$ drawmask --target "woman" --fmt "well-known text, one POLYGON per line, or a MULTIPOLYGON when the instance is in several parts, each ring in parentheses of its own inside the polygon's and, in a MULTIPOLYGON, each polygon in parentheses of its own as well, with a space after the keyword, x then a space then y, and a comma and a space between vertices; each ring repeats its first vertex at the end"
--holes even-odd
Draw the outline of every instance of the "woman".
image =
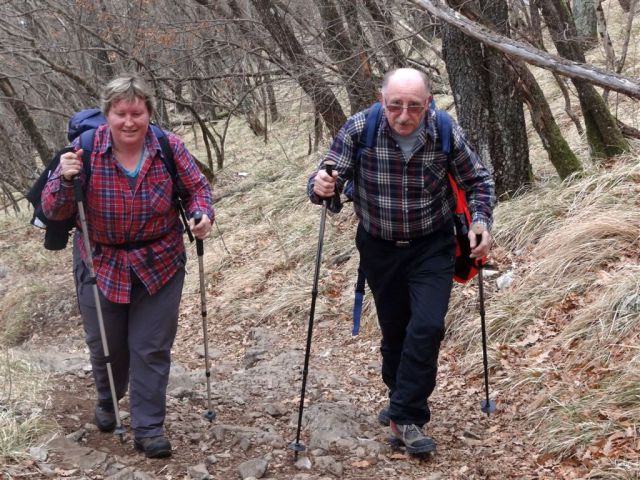
MULTIPOLYGON (((170 350, 176 335, 179 307, 185 272, 186 256, 180 217, 172 198, 173 188, 177 188, 190 220, 188 225, 196 238, 204 239, 209 233, 213 216, 210 186, 180 139, 170 132, 165 132, 173 152, 178 178, 176 186, 163 163, 161 147, 149 124, 154 110, 154 98, 147 85, 136 75, 122 75, 108 83, 101 94, 101 108, 108 122, 96 129, 91 160, 91 174, 88 181, 82 166, 82 151, 76 138, 73 151, 62 154, 60 164, 42 192, 42 206, 47 217, 53 219, 69 218, 77 209, 72 186, 73 177, 79 176, 85 193, 86 216, 101 309, 107 338, 116 396, 120 400, 129 388, 130 413, 135 447, 151 458, 171 456, 171 446, 164 434, 166 394, 170 365, 170 350), (197 226, 191 217, 197 210, 204 213, 197 226)), ((80 233, 76 231, 74 242, 74 278, 97 390, 95 421, 100 431, 113 431, 117 424, 102 346, 86 251, 80 233)))

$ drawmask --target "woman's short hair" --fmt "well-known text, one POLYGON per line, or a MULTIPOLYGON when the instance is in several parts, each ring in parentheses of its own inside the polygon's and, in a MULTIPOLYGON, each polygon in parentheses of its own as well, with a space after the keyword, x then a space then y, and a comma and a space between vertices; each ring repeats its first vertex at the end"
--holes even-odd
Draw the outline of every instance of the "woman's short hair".
POLYGON ((122 100, 132 101, 138 98, 143 100, 148 110, 150 117, 155 113, 155 100, 152 91, 146 82, 141 78, 134 74, 122 74, 109 82, 103 89, 100 96, 101 109, 105 117, 115 102, 122 100))

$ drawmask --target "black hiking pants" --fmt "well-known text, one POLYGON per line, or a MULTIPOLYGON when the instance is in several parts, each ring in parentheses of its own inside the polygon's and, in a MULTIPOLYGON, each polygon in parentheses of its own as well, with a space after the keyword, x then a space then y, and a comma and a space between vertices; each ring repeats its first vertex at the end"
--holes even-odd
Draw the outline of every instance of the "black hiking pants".
POLYGON ((415 424, 421 427, 431 419, 427 400, 435 388, 439 349, 445 330, 445 319, 452 287, 455 256, 455 239, 452 225, 448 224, 440 230, 408 243, 382 240, 371 236, 359 224, 356 237, 356 245, 360 253, 360 263, 374 298, 381 331, 382 376, 390 395, 390 417, 396 424, 415 424))

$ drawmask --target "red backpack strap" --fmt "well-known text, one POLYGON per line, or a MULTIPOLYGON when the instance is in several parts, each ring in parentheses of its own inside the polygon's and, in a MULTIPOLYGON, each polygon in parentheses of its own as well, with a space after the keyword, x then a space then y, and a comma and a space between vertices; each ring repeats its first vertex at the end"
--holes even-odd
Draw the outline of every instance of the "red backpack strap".
POLYGON ((451 174, 448 174, 448 178, 452 189, 453 195, 455 199, 455 206, 454 213, 458 215, 463 214, 465 217, 470 226, 471 221, 471 217, 468 208, 467 204, 466 195, 464 191, 458 187, 458 186, 451 174))

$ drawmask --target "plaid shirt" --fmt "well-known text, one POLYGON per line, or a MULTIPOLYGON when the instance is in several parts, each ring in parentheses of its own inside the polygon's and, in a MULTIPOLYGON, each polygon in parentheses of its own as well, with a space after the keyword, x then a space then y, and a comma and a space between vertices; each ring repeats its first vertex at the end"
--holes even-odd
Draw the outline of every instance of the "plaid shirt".
MULTIPOLYGON (((172 201, 173 181, 162 160, 162 149, 152 130, 148 129, 145 140, 146 156, 136 180, 134 193, 122 168, 113 156, 110 130, 106 124, 96 130, 91 161, 91 173, 88 186, 85 173, 81 174, 85 198, 84 206, 98 287, 108 300, 117 303, 130 302, 131 281, 130 268, 141 279, 150 294, 155 294, 185 264, 186 256, 179 214, 172 201)), ((173 153, 178 176, 177 188, 189 218, 197 209, 207 214, 213 222, 212 196, 210 187, 181 140, 174 134, 166 132, 173 153)), ((42 205, 45 215, 52 220, 67 218, 77 212, 72 183, 61 178, 59 166, 49 180, 42 193, 42 205)), ((80 248, 83 261, 88 261, 81 235, 77 232, 75 238, 76 248, 80 248)), ((71 146, 79 149, 79 138, 71 146)), ((80 225, 79 218, 75 222, 80 225)))
MULTIPOLYGON (((453 139, 450 156, 443 153, 435 124, 435 112, 430 109, 409 160, 405 156, 391 135, 391 130, 384 114, 380 124, 374 149, 364 148, 357 166, 354 161, 358 143, 365 126, 367 110, 360 112, 349 118, 336 136, 328 153, 318 169, 322 168, 325 160, 335 160, 338 174, 337 192, 341 192, 347 180, 353 180, 353 199, 355 212, 365 230, 374 237, 389 240, 408 240, 422 237, 441 228, 451 219, 456 203, 446 174, 451 173, 461 189, 468 193, 467 198, 473 222, 482 223, 489 230, 491 226, 494 201, 494 183, 491 175, 467 141, 461 128, 455 122, 452 129, 453 139)), ((317 169, 309 178, 307 192, 312 202, 318 204, 322 201, 312 190, 317 169)), ((338 212, 343 207, 337 194, 328 205, 331 212, 338 212)))

